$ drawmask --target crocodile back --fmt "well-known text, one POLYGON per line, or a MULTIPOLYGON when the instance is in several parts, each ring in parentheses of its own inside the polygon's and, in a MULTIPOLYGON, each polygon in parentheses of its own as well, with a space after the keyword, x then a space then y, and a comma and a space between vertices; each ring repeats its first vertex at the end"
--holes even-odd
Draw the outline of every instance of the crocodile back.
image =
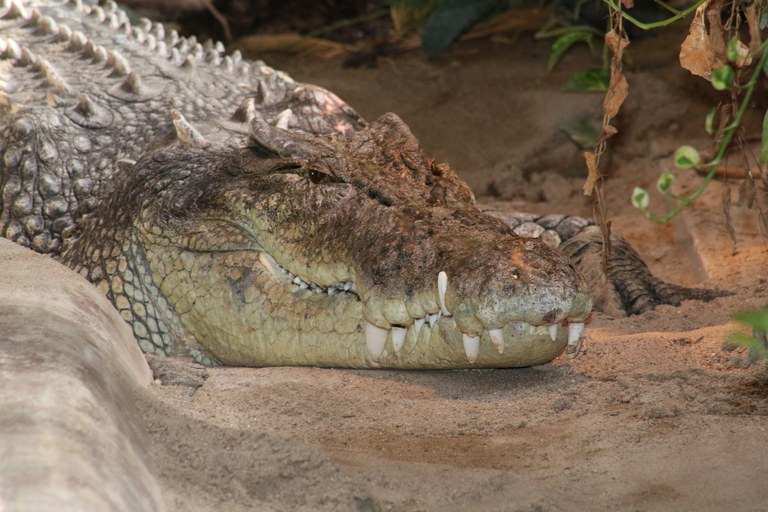
POLYGON ((325 89, 296 82, 260 62, 244 61, 238 52, 226 55, 222 44, 209 41, 202 44, 144 19, 134 25, 112 1, 101 7, 78 2, 5 0, 0 7, 0 235, 42 252, 58 254, 66 250, 82 222, 112 188, 112 181, 121 160, 133 160, 176 139, 172 112, 178 112, 208 139, 231 145, 244 145, 248 127, 236 122, 238 109, 248 98, 267 122, 291 129, 315 133, 343 132, 363 128, 364 122, 351 108, 325 89))

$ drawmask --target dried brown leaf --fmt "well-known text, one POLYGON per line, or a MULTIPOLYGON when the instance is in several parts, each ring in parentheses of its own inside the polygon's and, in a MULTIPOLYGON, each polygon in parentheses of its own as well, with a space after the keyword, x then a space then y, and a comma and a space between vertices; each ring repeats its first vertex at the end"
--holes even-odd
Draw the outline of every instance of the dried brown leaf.
POLYGON ((710 39, 705 24, 704 18, 709 2, 706 2, 697 8, 689 29, 689 34, 681 45, 681 49, 679 57, 681 66, 693 74, 709 80, 713 69, 714 61, 710 45, 710 39))
POLYGON ((612 29, 605 34, 605 43, 606 45, 616 57, 620 60, 624 49, 629 45, 629 41, 626 37, 622 37, 617 33, 615 29, 612 29))
POLYGON ((624 8, 631 9, 634 5, 634 0, 621 0, 622 5, 624 8))
POLYGON ((711 0, 705 4, 709 5, 706 14, 709 31, 709 43, 714 67, 718 67, 727 61, 727 39, 722 22, 722 8, 723 0, 711 0))
POLYGON ((600 179, 597 167, 598 160, 597 159, 597 155, 593 152, 585 152, 583 153, 588 169, 588 174, 583 187, 583 194, 591 197, 600 179))
POLYGON ((627 97, 629 88, 627 80, 621 71, 617 66, 611 65, 611 75, 608 89, 603 102, 603 106, 606 114, 610 117, 616 117, 623 103, 627 97))

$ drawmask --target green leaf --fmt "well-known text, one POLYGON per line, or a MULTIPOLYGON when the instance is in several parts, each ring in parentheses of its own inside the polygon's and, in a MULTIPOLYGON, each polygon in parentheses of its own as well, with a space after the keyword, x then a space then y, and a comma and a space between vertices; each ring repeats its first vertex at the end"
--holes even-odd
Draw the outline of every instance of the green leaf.
POLYGON ((714 127, 714 122, 715 116, 717 112, 717 108, 713 106, 709 111, 706 116, 705 121, 705 129, 708 135, 712 136, 715 132, 714 127))
POLYGON ((561 36, 553 43, 547 66, 548 71, 552 70, 563 55, 571 46, 578 42, 584 42, 592 48, 592 41, 594 34, 584 30, 574 30, 566 33, 561 36))
POLYGON ((590 69, 578 72, 569 78, 565 85, 565 90, 582 92, 589 91, 595 91, 602 92, 608 89, 610 77, 608 70, 602 69, 590 69))
POLYGON ((763 122, 759 162, 764 165, 768 160, 768 111, 766 111, 763 122))
POLYGON ((661 194, 667 195, 669 192, 674 182, 675 177, 672 173, 668 172, 663 172, 660 176, 657 182, 657 188, 661 194))
POLYGON ((699 164, 701 160, 700 156, 697 150, 691 146, 685 145, 676 149, 674 155, 674 165, 681 169, 688 169, 699 164))
POLYGON ((501 0, 442 0, 429 17, 422 31, 422 42, 423 48, 427 55, 431 57, 441 52, 472 26, 494 12, 497 8, 507 4, 501 0))
POLYGON ((717 68, 712 71, 711 79, 713 86, 716 90, 727 90, 731 88, 733 83, 733 69, 729 65, 725 64, 717 68))
POLYGON ((639 187, 635 187, 633 191, 631 199, 632 205, 636 208, 643 210, 647 209, 649 205, 649 195, 645 189, 639 187))
POLYGON ((768 330, 768 308, 763 308, 765 309, 742 311, 732 315, 735 320, 748 325, 754 328, 764 331, 768 330))

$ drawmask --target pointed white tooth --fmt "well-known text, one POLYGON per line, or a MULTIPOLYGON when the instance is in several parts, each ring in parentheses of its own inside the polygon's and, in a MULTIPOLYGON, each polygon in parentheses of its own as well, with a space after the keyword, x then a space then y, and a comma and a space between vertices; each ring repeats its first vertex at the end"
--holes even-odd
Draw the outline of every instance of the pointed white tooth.
POLYGON ((343 286, 344 291, 348 291, 352 288, 353 284, 351 281, 346 281, 343 286))
POLYGON ((552 341, 556 341, 557 338, 558 326, 556 323, 549 325, 549 334, 552 341))
POLYGON ((407 328, 399 327, 392 327, 392 339, 393 345, 395 352, 399 352, 404 344, 407 332, 407 328))
POLYGON ((571 322, 568 326, 568 336, 567 349, 568 355, 571 359, 578 354, 580 347, 585 324, 582 322, 571 322))
POLYGON ((375 360, 378 360, 384 350, 389 332, 389 329, 380 328, 369 322, 366 322, 365 329, 365 333, 366 343, 369 355, 375 360))
POLYGON ((424 326, 426 318, 420 318, 414 320, 414 328, 416 337, 418 337, 419 333, 421 329, 424 326))
POLYGON ((575 344, 579 342, 582 336, 584 330, 585 324, 582 322, 572 322, 568 324, 568 345, 570 346, 575 344))
POLYGON ((300 285, 302 281, 297 275, 293 280, 293 284, 300 285))
POLYGON ((300 284, 299 285, 301 289, 307 289, 309 285, 305 282, 302 280, 300 280, 300 284))
POLYGON ((439 310, 438 313, 430 315, 427 316, 427 320, 430 326, 431 327, 435 327, 434 326, 439 320, 441 316, 441 312, 439 310))
POLYGON ((505 346, 503 335, 503 329, 487 329, 492 342, 496 349, 499 354, 503 354, 505 346))
POLYGON ((279 267, 269 255, 262 251, 259 255, 259 261, 265 268, 268 271, 273 275, 277 276, 281 273, 279 267))
POLYGON ((445 271, 441 271, 438 275, 438 287, 439 301, 442 314, 446 316, 451 316, 451 313, 447 309, 445 302, 445 297, 448 285, 448 277, 445 271))
POLYGON ((465 352, 467 359, 470 363, 475 363, 479 357, 480 345, 480 336, 471 336, 467 334, 463 334, 463 343, 465 352))
POLYGON ((336 293, 337 289, 335 286, 332 286, 327 289, 328 296, 329 295, 333 295, 336 293))

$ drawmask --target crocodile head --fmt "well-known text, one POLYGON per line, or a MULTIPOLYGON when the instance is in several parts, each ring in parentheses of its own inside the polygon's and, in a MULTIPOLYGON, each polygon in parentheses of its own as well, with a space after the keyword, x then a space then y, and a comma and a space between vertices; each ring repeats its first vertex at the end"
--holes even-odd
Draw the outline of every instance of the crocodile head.
POLYGON ((250 118, 250 143, 236 147, 212 144, 171 144, 140 159, 104 205, 98 226, 86 229, 69 258, 102 286, 128 321, 145 350, 169 353, 200 350, 219 362, 235 365, 295 365, 420 368, 515 367, 548 362, 579 339, 592 305, 583 280, 562 254, 537 240, 517 237, 506 224, 477 210, 471 191, 449 168, 426 157, 406 125, 391 113, 362 129, 345 135, 308 135, 275 128, 257 117, 250 118), (107 232, 104 225, 120 226, 107 232))

